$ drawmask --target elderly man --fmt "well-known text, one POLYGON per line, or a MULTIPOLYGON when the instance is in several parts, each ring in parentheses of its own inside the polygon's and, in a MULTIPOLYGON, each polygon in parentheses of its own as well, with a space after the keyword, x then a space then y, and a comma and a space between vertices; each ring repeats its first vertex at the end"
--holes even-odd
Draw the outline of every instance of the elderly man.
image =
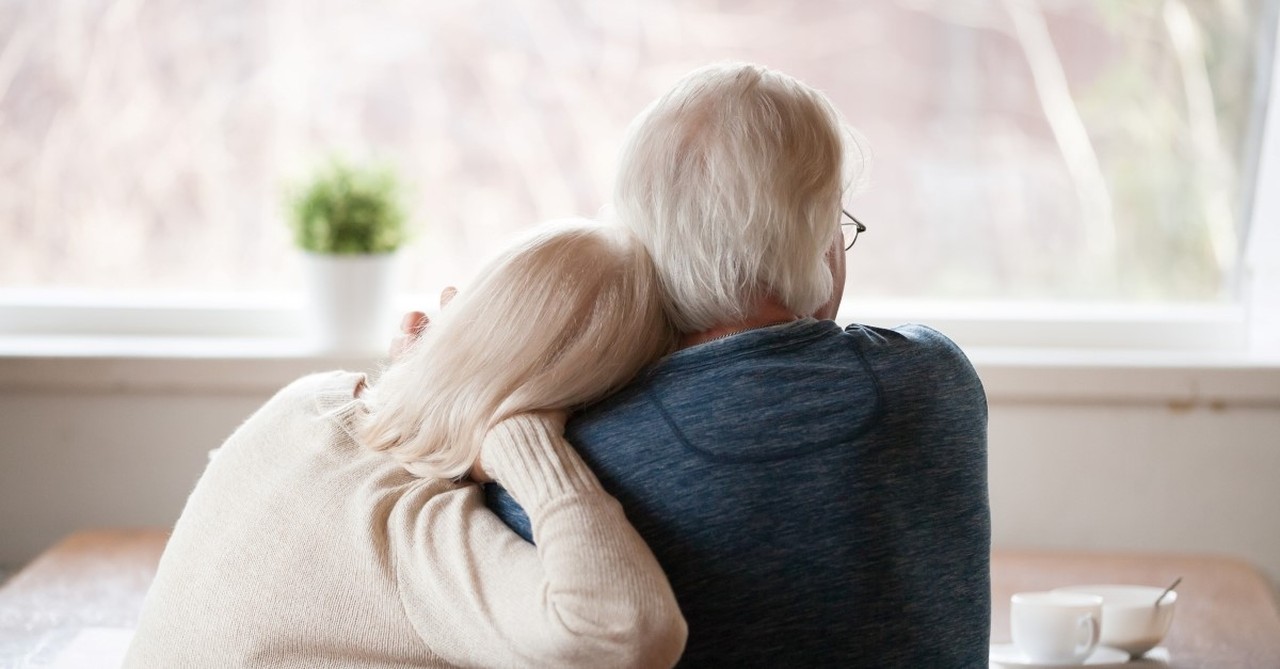
MULTIPOLYGON (((680 348, 623 391, 573 417, 566 433, 651 547, 669 576, 690 630, 682 667, 987 667, 989 619, 989 516, 986 481, 986 403, 981 384, 968 360, 948 338, 921 325, 884 329, 855 324, 842 329, 832 321, 842 296, 847 248, 861 226, 842 213, 842 198, 861 157, 833 107, 822 94, 792 78, 754 65, 715 65, 691 73, 637 117, 622 155, 614 201, 616 219, 644 239, 662 278, 670 317, 684 334, 680 348)), ((492 489, 489 505, 527 538, 527 519, 502 490, 492 489)))

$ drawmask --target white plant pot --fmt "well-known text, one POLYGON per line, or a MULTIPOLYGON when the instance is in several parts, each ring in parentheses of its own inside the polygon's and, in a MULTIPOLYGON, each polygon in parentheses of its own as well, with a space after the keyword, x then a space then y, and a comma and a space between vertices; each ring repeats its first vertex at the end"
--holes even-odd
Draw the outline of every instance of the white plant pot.
POLYGON ((394 335, 398 320, 392 309, 400 253, 369 255, 331 255, 304 253, 304 263, 307 282, 307 327, 317 353, 330 354, 364 355, 385 353, 390 339, 394 335))

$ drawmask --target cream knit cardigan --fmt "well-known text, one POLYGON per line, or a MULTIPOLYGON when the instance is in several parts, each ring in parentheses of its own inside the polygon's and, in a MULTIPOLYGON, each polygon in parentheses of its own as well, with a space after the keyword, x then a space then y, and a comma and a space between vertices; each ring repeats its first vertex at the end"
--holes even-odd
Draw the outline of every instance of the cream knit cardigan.
POLYGON ((307 376, 282 390, 229 438, 197 484, 169 540, 125 664, 127 669, 407 667, 667 667, 677 662, 688 633, 665 574, 618 506, 561 436, 561 426, 525 415, 505 421, 491 431, 482 449, 486 469, 510 491, 530 515, 536 547, 521 540, 485 508, 481 489, 475 484, 414 478, 386 454, 365 450, 350 437, 353 420, 364 406, 356 396, 364 375, 338 372, 307 376))

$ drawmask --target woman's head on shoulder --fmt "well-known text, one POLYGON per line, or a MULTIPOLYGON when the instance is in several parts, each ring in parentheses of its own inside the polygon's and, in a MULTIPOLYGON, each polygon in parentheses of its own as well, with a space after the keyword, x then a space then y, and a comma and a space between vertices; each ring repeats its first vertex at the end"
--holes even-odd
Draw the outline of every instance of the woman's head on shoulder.
POLYGON ((661 289, 649 254, 632 233, 619 226, 582 219, 549 222, 528 232, 483 268, 472 285, 463 289, 410 350, 388 366, 364 397, 369 410, 361 426, 361 440, 372 449, 390 451, 415 475, 449 479, 464 474, 479 455, 481 442, 489 427, 509 416, 531 411, 568 409, 597 401, 625 385, 645 367, 673 349, 676 333, 664 313, 661 289))

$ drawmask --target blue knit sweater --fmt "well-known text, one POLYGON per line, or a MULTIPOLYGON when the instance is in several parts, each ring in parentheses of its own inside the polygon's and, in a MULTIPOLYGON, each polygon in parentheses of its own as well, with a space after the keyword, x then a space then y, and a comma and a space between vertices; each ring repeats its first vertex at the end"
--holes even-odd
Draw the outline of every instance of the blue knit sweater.
MULTIPOLYGON (((985 394, 973 368, 955 344, 932 329, 912 325, 890 330, 854 325, 842 330, 831 321, 805 320, 753 331, 675 352, 617 395, 574 416, 567 435, 652 548, 669 577, 691 631, 681 667, 984 667, 988 666, 990 520, 987 493, 985 394)), ((490 506, 528 539, 528 520, 503 490, 490 487, 490 506)))

